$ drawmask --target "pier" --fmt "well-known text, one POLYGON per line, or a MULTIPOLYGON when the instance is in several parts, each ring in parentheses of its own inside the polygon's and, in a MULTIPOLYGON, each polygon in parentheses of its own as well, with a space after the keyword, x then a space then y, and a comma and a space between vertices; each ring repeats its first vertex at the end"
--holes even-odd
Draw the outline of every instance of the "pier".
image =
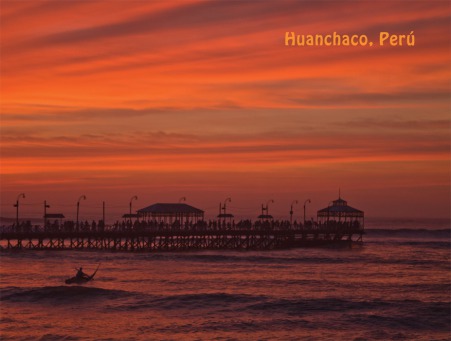
POLYGON ((274 230, 246 230, 242 229, 228 230, 214 230, 198 231, 194 230, 150 231, 107 231, 99 232, 95 231, 79 232, 1 232, 0 237, 0 250, 92 250, 149 252, 166 251, 211 250, 225 249, 242 250, 269 250, 302 247, 314 247, 330 245, 350 245, 362 242, 363 230, 346 228, 340 229, 324 229, 302 229, 294 230, 290 229, 274 230))
POLYGON ((262 206, 262 213, 256 221, 242 220, 236 223, 232 214, 226 212, 226 205, 230 198, 220 204, 217 219, 204 221, 204 211, 183 203, 157 203, 138 210, 136 215, 132 213, 132 201, 136 197, 131 198, 129 213, 123 216, 124 221, 105 226, 104 219, 91 223, 79 221, 79 203, 82 195, 77 203, 77 221, 67 220, 63 222, 64 214, 45 214, 45 224, 32 226, 30 222, 19 223, 18 218, 15 225, 0 230, 0 250, 94 250, 147 252, 230 249, 237 250, 266 250, 334 245, 350 246, 354 244, 363 242, 364 226, 364 212, 347 205, 347 202, 340 197, 327 207, 317 212, 317 221, 305 221, 305 206, 309 199, 304 204, 304 222, 292 222, 293 201, 291 206, 290 220, 276 220, 269 214, 268 203, 262 206), (50 217, 54 219, 53 223, 46 219, 50 217))

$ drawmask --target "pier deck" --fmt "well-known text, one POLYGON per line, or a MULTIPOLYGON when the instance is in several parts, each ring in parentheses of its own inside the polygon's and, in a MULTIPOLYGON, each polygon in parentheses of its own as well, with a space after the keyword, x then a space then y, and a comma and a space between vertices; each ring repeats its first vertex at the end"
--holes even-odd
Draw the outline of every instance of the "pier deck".
POLYGON ((196 231, 185 230, 171 231, 107 231, 99 232, 95 231, 75 232, 46 232, 42 231, 30 232, 0 232, 0 250, 96 250, 119 251, 140 251, 145 252, 230 249, 241 250, 261 250, 282 249, 300 247, 314 247, 335 244, 343 244, 362 243, 363 229, 348 229, 342 229, 276 230, 218 230, 196 231))

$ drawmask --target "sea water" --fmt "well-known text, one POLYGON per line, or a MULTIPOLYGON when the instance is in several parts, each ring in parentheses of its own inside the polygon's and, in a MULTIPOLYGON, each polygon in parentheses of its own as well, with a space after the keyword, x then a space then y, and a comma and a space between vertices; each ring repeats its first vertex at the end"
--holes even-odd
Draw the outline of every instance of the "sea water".
POLYGON ((429 230, 407 229, 369 229, 364 237, 364 246, 354 248, 304 248, 275 251, 214 251, 167 253, 152 253, 73 251, 5 251, 0 254, 1 340, 449 340, 451 327, 450 236, 450 228, 429 230), (82 266, 86 273, 92 273, 99 263, 100 267, 94 280, 85 285, 65 285, 63 280, 74 275, 76 267, 82 266))

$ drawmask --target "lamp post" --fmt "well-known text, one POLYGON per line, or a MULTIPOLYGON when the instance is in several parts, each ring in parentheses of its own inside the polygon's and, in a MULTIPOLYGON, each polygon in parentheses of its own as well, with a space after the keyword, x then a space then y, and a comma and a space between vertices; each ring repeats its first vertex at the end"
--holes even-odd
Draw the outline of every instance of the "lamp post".
POLYGON ((25 194, 24 193, 20 193, 17 198, 16 200, 16 204, 12 206, 15 207, 16 207, 16 226, 18 230, 19 228, 19 199, 22 198, 20 197, 25 198, 25 194))
POLYGON ((224 215, 226 214, 226 204, 227 202, 231 202, 231 198, 229 197, 230 198, 226 198, 224 201, 222 209, 223 209, 224 215))
POLYGON ((304 225, 305 227, 306 219, 306 205, 307 203, 311 203, 311 201, 312 200, 309 199, 305 200, 303 207, 304 211, 304 225))
POLYGON ((132 202, 133 200, 137 200, 139 198, 136 195, 134 196, 130 199, 129 206, 129 210, 130 224, 132 221, 132 202))
POLYGON ((79 213, 80 201, 82 200, 86 200, 86 196, 85 195, 81 195, 83 196, 80 196, 77 202, 77 208, 76 223, 77 231, 79 231, 79 213))
POLYGON ((262 214, 263 216, 263 212, 266 211, 266 215, 269 216, 269 205, 270 201, 272 203, 274 203, 274 201, 275 200, 271 199, 267 201, 266 206, 265 208, 262 203, 262 214))
POLYGON ((293 206, 294 204, 298 204, 298 200, 294 200, 291 204, 290 215, 290 227, 292 224, 293 210, 293 206))
POLYGON ((231 202, 231 198, 229 197, 225 199, 221 208, 221 202, 220 205, 220 216, 222 213, 223 210, 224 217, 223 215, 223 220, 225 224, 226 218, 226 204, 227 202, 231 202))
POLYGON ((50 206, 50 205, 47 204, 47 201, 44 201, 44 231, 46 230, 47 224, 47 213, 46 209, 51 207, 50 206))
POLYGON ((186 202, 186 197, 182 197, 179 199, 179 203, 184 202, 186 202))

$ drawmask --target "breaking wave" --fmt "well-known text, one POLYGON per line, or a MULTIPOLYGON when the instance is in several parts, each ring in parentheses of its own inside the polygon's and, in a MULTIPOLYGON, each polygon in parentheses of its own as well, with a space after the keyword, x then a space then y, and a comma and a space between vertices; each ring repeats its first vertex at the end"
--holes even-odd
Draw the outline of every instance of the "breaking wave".
POLYGON ((113 299, 130 296, 132 294, 125 291, 105 289, 93 287, 79 286, 44 286, 46 287, 28 288, 10 287, 0 290, 0 301, 25 302, 36 302, 65 303, 75 301, 79 302, 84 299, 89 299, 89 300, 105 298, 108 299, 113 299))

